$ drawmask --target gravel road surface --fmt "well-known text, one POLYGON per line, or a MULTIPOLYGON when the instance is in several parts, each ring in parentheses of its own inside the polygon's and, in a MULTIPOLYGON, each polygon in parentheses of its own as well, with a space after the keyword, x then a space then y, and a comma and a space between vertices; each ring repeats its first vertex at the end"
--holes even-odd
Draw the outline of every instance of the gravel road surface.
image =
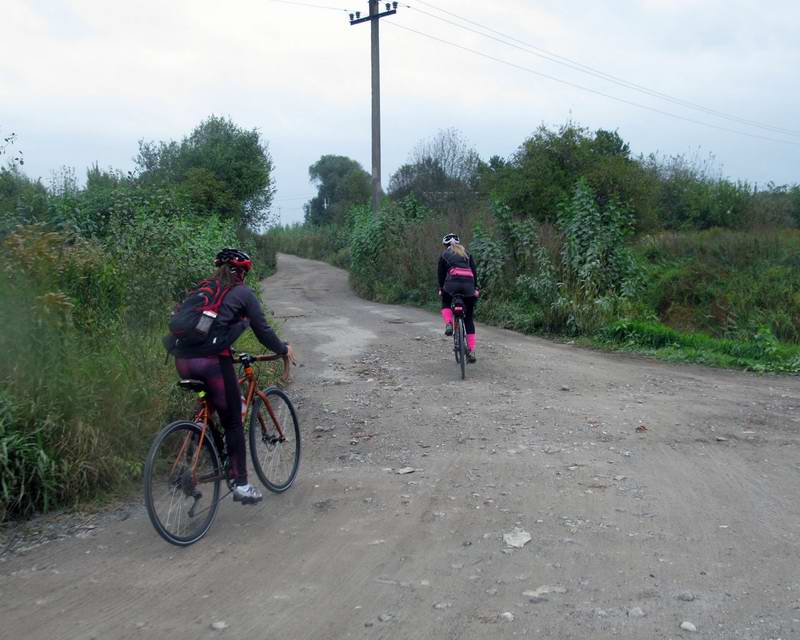
POLYGON ((281 255, 277 274, 264 283, 265 298, 302 361, 288 390, 298 406, 305 445, 299 478, 291 491, 248 508, 226 500, 208 536, 192 547, 180 550, 158 538, 139 503, 99 516, 46 544, 17 545, 0 559, 0 638, 51 639, 61 638, 423 639, 541 638, 555 639, 800 638, 800 385, 797 379, 666 364, 637 357, 599 353, 479 325, 477 359, 462 382, 438 317, 423 310, 364 302, 349 290, 346 273, 322 263, 281 255))

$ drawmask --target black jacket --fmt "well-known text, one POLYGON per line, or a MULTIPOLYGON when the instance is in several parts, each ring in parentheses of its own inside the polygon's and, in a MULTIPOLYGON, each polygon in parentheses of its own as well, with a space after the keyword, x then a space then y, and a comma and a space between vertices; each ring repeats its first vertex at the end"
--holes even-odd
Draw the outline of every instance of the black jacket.
POLYGON ((185 358, 198 357, 219 354, 232 345, 248 327, 252 328, 258 340, 268 349, 276 354, 283 355, 287 354, 287 344, 280 340, 274 331, 268 324, 254 292, 244 284, 235 286, 225 295, 207 343, 199 346, 182 348, 178 345, 166 345, 168 350, 177 357, 185 358))
POLYGON ((450 275, 451 268, 466 268, 472 271, 471 283, 474 288, 478 289, 478 279, 476 265, 471 255, 469 255, 465 258, 461 256, 448 247, 440 256, 438 267, 438 283, 440 289, 444 289, 446 282, 459 283, 468 281, 471 279, 462 277, 450 275))

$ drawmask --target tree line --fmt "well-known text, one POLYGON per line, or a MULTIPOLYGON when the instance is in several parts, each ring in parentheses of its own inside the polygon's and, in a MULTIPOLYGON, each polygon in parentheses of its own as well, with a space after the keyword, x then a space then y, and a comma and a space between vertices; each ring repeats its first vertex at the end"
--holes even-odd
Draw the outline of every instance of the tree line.
MULTIPOLYGON (((600 207, 613 200, 631 211, 637 232, 722 228, 793 227, 800 225, 800 185, 757 185, 724 177, 711 154, 707 157, 679 155, 665 158, 656 154, 634 156, 619 132, 588 128, 569 122, 557 128, 542 125, 509 157, 492 156, 485 162, 456 129, 447 129, 417 144, 407 161, 391 175, 386 196, 395 202, 411 195, 421 204, 449 214, 461 215, 490 200, 504 203, 518 218, 531 218, 539 222, 555 222, 559 205, 570 193, 579 177, 585 179, 600 207)), ((370 175, 355 161, 344 156, 326 155, 310 167, 310 180, 317 185, 318 195, 305 206, 305 223, 317 225, 343 222, 346 210, 369 199, 370 175)))

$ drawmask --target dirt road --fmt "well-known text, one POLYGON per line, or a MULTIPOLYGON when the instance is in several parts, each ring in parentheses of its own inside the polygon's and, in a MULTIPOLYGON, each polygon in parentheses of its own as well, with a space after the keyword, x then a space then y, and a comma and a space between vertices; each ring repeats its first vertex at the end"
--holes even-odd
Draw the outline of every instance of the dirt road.
POLYGON ((33 639, 78 638, 418 639, 537 638, 800 638, 800 410, 799 380, 669 365, 634 357, 599 353, 479 326, 478 359, 462 382, 437 317, 421 310, 368 303, 350 293, 345 273, 320 263, 280 255, 278 273, 265 283, 266 298, 304 362, 290 390, 299 407, 306 448, 296 487, 253 508, 226 502, 206 539, 186 550, 169 546, 157 536, 140 507, 73 537, 8 556, 0 564, 0 637, 33 639), (503 541, 516 527, 530 534, 531 540, 518 550, 503 541), (683 622, 693 623, 697 632, 680 629, 683 622))

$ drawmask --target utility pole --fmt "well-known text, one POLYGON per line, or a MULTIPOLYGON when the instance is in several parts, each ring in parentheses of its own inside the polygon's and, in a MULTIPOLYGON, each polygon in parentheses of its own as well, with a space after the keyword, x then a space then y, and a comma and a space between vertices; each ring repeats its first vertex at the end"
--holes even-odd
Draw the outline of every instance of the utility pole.
POLYGON ((381 184, 381 143, 380 120, 380 57, 379 34, 379 20, 397 12, 398 2, 385 3, 385 11, 380 13, 379 0, 368 0, 370 14, 362 19, 359 12, 349 14, 351 26, 365 22, 371 22, 371 71, 372 93, 372 204, 373 213, 378 211, 382 189, 381 184))

